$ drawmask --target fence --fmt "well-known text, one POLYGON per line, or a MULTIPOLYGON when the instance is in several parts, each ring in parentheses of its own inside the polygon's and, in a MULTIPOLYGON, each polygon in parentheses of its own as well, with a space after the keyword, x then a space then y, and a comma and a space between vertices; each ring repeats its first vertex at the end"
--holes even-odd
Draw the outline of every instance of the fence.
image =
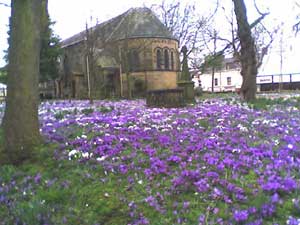
POLYGON ((289 73, 287 74, 280 74, 262 75, 258 75, 256 79, 258 87, 259 87, 260 91, 266 91, 285 90, 293 90, 300 89, 300 73, 289 73))

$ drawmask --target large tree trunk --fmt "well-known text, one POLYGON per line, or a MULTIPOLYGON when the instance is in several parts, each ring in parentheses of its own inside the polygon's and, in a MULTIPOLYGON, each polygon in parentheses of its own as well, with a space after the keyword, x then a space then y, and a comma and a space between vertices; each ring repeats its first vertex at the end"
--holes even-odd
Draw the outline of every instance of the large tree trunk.
POLYGON ((243 0, 233 0, 235 13, 238 27, 238 36, 240 41, 241 47, 241 52, 240 59, 242 68, 241 70, 241 74, 243 78, 243 81, 241 89, 241 95, 244 100, 249 101, 255 99, 256 95, 256 83, 257 67, 256 56, 255 45, 254 40, 251 34, 251 28, 248 22, 246 8, 245 4, 243 0))
POLYGON ((25 161, 33 158, 35 154, 35 146, 41 142, 41 138, 39 130, 38 111, 38 88, 40 49, 40 35, 44 28, 44 18, 47 14, 47 0, 12 0, 11 9, 12 9, 11 20, 11 33, 9 43, 8 85, 5 113, 3 124, 4 132, 4 156, 9 164, 10 163, 18 165, 25 161))

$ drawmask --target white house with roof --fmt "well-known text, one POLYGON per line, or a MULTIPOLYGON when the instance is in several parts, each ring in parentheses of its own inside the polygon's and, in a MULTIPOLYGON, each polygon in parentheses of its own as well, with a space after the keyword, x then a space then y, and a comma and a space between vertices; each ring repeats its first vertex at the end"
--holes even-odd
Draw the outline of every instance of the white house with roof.
POLYGON ((212 91, 212 85, 214 85, 214 92, 233 92, 241 88, 242 82, 242 77, 240 74, 241 67, 238 61, 233 58, 225 58, 222 65, 221 69, 216 69, 214 74, 214 78, 212 82, 212 73, 211 69, 209 69, 203 73, 198 75, 194 77, 193 81, 195 82, 195 86, 201 86, 203 91, 210 92, 212 91))
MULTIPOLYGON (((233 58, 225 58, 222 65, 221 69, 216 69, 213 81, 212 80, 212 73, 211 69, 207 69, 204 73, 194 75, 193 82, 194 80, 195 87, 201 86, 202 90, 206 92, 212 92, 212 81, 214 86, 214 92, 234 92, 238 91, 241 87, 243 79, 240 74, 241 66, 239 62, 233 58)), ((286 90, 300 90, 300 72, 288 73, 267 73, 264 67, 259 69, 259 73, 256 78, 257 88, 257 92, 266 91, 273 91, 281 89, 286 90)))

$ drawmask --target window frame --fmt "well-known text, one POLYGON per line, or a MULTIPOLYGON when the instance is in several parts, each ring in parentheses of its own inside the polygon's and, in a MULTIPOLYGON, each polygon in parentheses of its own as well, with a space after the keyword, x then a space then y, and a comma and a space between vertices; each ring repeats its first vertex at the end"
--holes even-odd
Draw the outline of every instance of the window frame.
POLYGON ((170 70, 170 64, 169 59, 170 61, 169 53, 169 49, 167 48, 165 48, 163 52, 164 58, 164 69, 166 70, 170 70))
POLYGON ((159 48, 157 48, 155 52, 156 54, 156 66, 157 70, 161 70, 163 69, 162 58, 162 50, 159 48))
POLYGON ((218 86, 218 78, 214 78, 214 86, 218 86))
POLYGON ((231 86, 232 85, 232 81, 231 77, 228 77, 226 78, 227 86, 231 86))
POLYGON ((174 71, 175 69, 175 63, 174 56, 174 52, 175 51, 171 50, 171 70, 174 71))

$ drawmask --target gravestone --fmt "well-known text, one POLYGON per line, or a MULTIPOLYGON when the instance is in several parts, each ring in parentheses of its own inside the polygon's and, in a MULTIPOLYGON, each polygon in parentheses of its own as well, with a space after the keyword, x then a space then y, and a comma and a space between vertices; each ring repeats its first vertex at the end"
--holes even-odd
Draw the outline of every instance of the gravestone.
POLYGON ((178 87, 183 89, 183 93, 184 101, 187 103, 191 103, 195 102, 194 83, 191 79, 191 76, 189 71, 188 64, 187 50, 186 46, 183 46, 181 52, 183 53, 183 57, 182 70, 181 74, 177 83, 178 87))
POLYGON ((161 107, 172 108, 181 107, 185 106, 184 98, 183 94, 184 90, 180 88, 176 88, 174 89, 170 89, 152 90, 147 92, 147 94, 146 103, 148 107, 161 107))

